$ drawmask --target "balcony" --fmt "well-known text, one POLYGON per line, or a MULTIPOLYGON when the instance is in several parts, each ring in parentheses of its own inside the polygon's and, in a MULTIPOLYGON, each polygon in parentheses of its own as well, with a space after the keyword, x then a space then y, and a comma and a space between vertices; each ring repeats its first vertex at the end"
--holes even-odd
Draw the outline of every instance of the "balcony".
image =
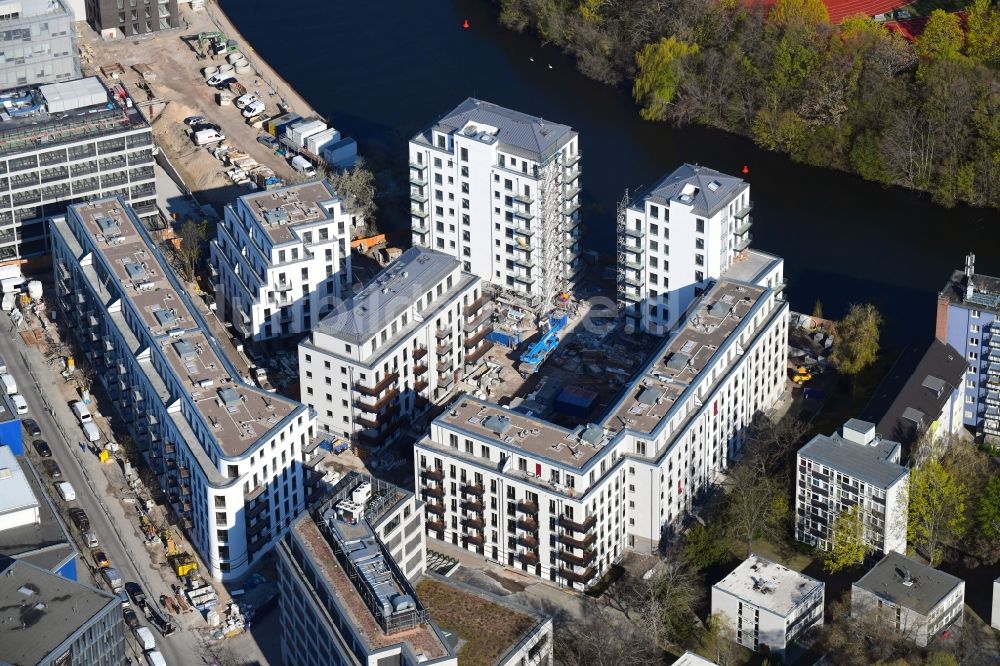
POLYGON ((426 180, 422 174, 422 170, 410 174, 409 179, 410 184, 419 187, 423 188, 427 184, 426 180))
POLYGON ((355 417, 355 422, 369 429, 378 430, 383 426, 394 425, 397 421, 396 416, 399 411, 398 405, 393 405, 384 412, 376 415, 374 419, 366 417, 360 416, 355 417))
POLYGON ((592 566, 580 572, 578 572, 565 568, 559 568, 559 575, 564 579, 571 582, 586 584, 595 576, 596 571, 592 566))
POLYGON ((264 500, 253 505, 250 509, 246 511, 245 516, 247 520, 251 520, 263 513, 269 508, 269 503, 264 500))
POLYGON ((385 395, 374 403, 367 403, 360 399, 354 401, 354 406, 358 409, 374 414, 376 414, 391 403, 399 394, 398 389, 393 389, 385 393, 385 395))
POLYGON ((451 344, 441 344, 436 346, 436 353, 439 357, 443 357, 447 356, 451 354, 453 349, 451 344))
POLYGON ((465 543, 474 545, 479 547, 483 546, 485 540, 482 535, 464 535, 462 538, 465 543))
POLYGON ((470 500, 465 500, 460 503, 460 507, 464 510, 477 513, 482 513, 485 507, 483 502, 480 500, 476 500, 468 499, 470 500))
POLYGON ((570 216, 576 213, 583 205, 578 201, 575 202, 569 202, 564 212, 566 215, 570 216))
MULTIPOLYGON (((250 490, 244 497, 244 504, 247 504, 251 502, 262 495, 266 489, 266 485, 258 485, 257 487, 250 490)), ((168 460, 168 467, 170 467, 173 462, 172 460, 168 460)))
POLYGON ((438 515, 443 515, 445 512, 445 508, 442 503, 434 502, 429 502, 424 505, 428 512, 438 515))
POLYGON ((368 396, 375 397, 379 396, 386 388, 398 379, 398 373, 389 373, 377 384, 373 387, 370 387, 360 383, 361 382, 356 382, 354 387, 356 391, 368 396))
POLYGON ((417 380, 414 384, 414 391, 419 393, 426 389, 429 385, 427 381, 421 380, 417 380))
POLYGON ((539 557, 536 551, 526 550, 518 553, 517 557, 519 561, 527 565, 532 566, 539 563, 539 557))
POLYGON ((439 499, 444 497, 444 489, 440 487, 426 486, 421 489, 421 493, 426 496, 439 499))
POLYGON ((536 234, 536 230, 526 225, 518 224, 514 226, 514 232, 525 236, 530 238, 536 234))
POLYGON ((267 526, 268 526, 269 522, 268 520, 259 520, 248 528, 246 533, 248 538, 252 537, 264 531, 267 526))
POLYGON ((578 532, 587 532, 596 525, 596 517, 592 516, 585 518, 583 522, 578 522, 564 515, 561 515, 558 520, 558 524, 563 527, 578 532))
POLYGON ((492 331, 492 327, 485 327, 464 341, 463 345, 466 350, 473 348, 492 331))
POLYGON ((752 233, 748 233, 739 240, 739 241, 735 243, 734 248, 735 251, 741 251, 746 249, 751 244, 752 240, 752 233))
POLYGON ((749 201, 747 205, 737 211, 733 216, 738 219, 742 219, 748 215, 751 211, 753 207, 753 201, 749 201))
POLYGON ((408 168, 416 170, 419 172, 423 172, 427 167, 427 165, 422 163, 410 162, 408 168))
POLYGON ((536 216, 535 214, 529 211, 516 210, 512 213, 514 217, 522 220, 533 220, 536 216))
POLYGON ((491 319, 492 311, 486 310, 477 316, 472 318, 471 321, 464 323, 463 328, 464 332, 468 333, 474 330, 491 319))
POLYGON ((517 538, 516 542, 517 544, 533 550, 537 549, 539 545, 539 541, 537 537, 527 534, 523 534, 517 538))
POLYGON ((423 219, 424 218, 428 217, 429 213, 419 209, 415 208, 411 208, 411 216, 423 219))
POLYGON ((517 202, 523 204, 530 205, 534 202, 534 198, 529 196, 523 195, 516 195, 512 198, 517 202))
POLYGON ((451 329, 443 328, 439 328, 435 330, 435 335, 436 339, 440 340, 444 340, 451 336, 453 332, 451 329))
POLYGON ((576 164, 580 161, 582 155, 582 151, 577 151, 577 153, 573 155, 566 155, 564 162, 566 166, 572 166, 576 164))
POLYGON ((596 558, 596 552, 592 550, 585 550, 582 555, 578 555, 565 551, 560 551, 558 555, 558 559, 577 566, 589 566, 596 558))
POLYGON ((587 534, 581 539, 574 538, 567 534, 559 534, 557 540, 561 543, 570 546, 574 548, 585 549, 589 548, 596 540, 596 536, 592 534, 587 534))
POLYGON ((443 534, 445 530, 445 523, 441 520, 429 520, 425 522, 427 528, 436 532, 439 534, 443 534))
POLYGON ((420 203, 426 203, 428 199, 426 195, 421 192, 417 190, 411 190, 410 195, 410 200, 420 203))
POLYGON ((521 501, 516 504, 516 508, 518 512, 530 515, 537 516, 539 510, 538 503, 531 501, 521 501))
POLYGON ((435 469, 425 469, 421 470, 420 474, 422 478, 431 480, 439 482, 443 481, 445 475, 443 469, 433 468, 435 469))
MULTIPOLYGON (((630 238, 639 239, 644 238, 644 232, 640 229, 626 228, 620 231, 622 236, 630 238)), ((627 251, 641 252, 641 248, 630 247, 623 244, 623 249, 627 251)))
POLYGON ((533 518, 524 518, 517 520, 516 525, 517 529, 537 534, 539 526, 537 521, 533 518))
POLYGON ((488 341, 486 343, 480 346, 477 350, 466 355, 465 360, 466 365, 474 365, 493 348, 493 343, 488 341))
POLYGON ((463 312, 464 316, 468 317, 473 315, 482 308, 483 305, 489 301, 488 296, 484 293, 474 301, 464 307, 463 312))
POLYGON ((564 198, 568 201, 575 197, 581 192, 581 188, 578 186, 574 186, 569 188, 565 191, 564 198))
POLYGON ((473 484, 469 483, 463 483, 460 488, 462 495, 466 495, 478 497, 482 497, 484 495, 485 491, 484 487, 482 483, 477 483, 473 484))
POLYGON ((735 228, 734 233, 735 235, 740 236, 746 233, 753 226, 752 217, 746 217, 744 221, 735 228))
POLYGON ((472 530, 480 531, 484 529, 485 523, 482 518, 469 516, 462 519, 461 522, 462 526, 472 530))

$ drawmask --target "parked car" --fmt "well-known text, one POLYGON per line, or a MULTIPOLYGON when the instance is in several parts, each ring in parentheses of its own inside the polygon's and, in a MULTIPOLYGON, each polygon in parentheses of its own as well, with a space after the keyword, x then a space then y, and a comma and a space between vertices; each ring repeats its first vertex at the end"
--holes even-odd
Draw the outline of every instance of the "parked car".
POLYGON ((43 467, 48 475, 53 479, 57 479, 62 477, 61 470, 58 464, 53 460, 44 460, 43 463, 43 467))
POLYGON ((278 140, 270 134, 262 134, 257 137, 257 142, 272 149, 278 147, 278 140))
POLYGON ((184 121, 184 123, 189 126, 193 126, 207 121, 204 116, 197 115, 188 117, 184 121))
POLYGON ((86 512, 82 509, 77 507, 69 508, 69 516, 78 529, 82 532, 86 531, 90 529, 90 522, 86 512))
POLYGON ((20 394, 14 394, 12 397, 12 401, 15 407, 16 412, 18 415, 22 415, 28 413, 28 405, 24 397, 20 394))
POLYGON ((217 132, 221 132, 221 126, 217 124, 205 122, 206 123, 200 123, 192 127, 195 132, 205 130, 212 130, 217 132))
POLYGON ((140 625, 138 617, 134 611, 130 609, 125 609, 123 612, 124 619, 127 626, 133 629, 139 627, 140 625))
POLYGON ((250 103, 242 111, 243 117, 250 118, 263 112, 265 109, 264 103, 258 100, 250 103))
POLYGON ((22 424, 29 436, 33 438, 39 438, 41 435, 41 431, 37 423, 34 419, 29 418, 22 420, 22 424))
POLYGON ((36 440, 32 443, 37 452, 41 457, 48 458, 52 456, 52 452, 49 446, 46 441, 40 440, 36 440))
POLYGON ((99 542, 96 534, 91 531, 85 531, 82 536, 88 548, 94 548, 98 546, 99 542))
POLYGON ((146 598, 141 586, 137 583, 132 581, 125 583, 125 589, 136 605, 141 606, 145 604, 146 598))
POLYGON ((222 84, 227 84, 231 81, 236 81, 235 77, 229 74, 216 74, 208 78, 206 82, 208 85, 217 87, 222 84))
POLYGON ((110 567, 110 562, 106 554, 101 550, 96 550, 92 552, 92 556, 94 560, 96 565, 100 568, 105 568, 110 567))

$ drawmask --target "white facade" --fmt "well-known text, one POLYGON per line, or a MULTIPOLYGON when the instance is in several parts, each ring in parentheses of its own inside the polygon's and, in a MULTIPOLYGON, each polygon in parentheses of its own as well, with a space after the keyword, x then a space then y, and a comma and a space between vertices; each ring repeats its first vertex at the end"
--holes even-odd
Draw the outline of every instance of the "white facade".
POLYGON ((618 216, 618 298, 631 326, 661 335, 683 317, 685 311, 710 284, 724 275, 750 243, 751 207, 749 185, 740 179, 700 166, 685 164, 633 200, 618 216))
POLYGON ((991 622, 991 626, 996 629, 1000 630, 1000 578, 993 582, 992 591, 992 601, 991 622))
POLYGON ((129 439, 157 476, 188 537, 200 555, 209 575, 221 580, 240 578, 268 551, 307 502, 306 467, 311 466, 315 418, 306 406, 243 383, 232 363, 218 347, 207 326, 136 215, 118 198, 71 206, 65 218, 54 218, 51 228, 54 274, 61 315, 74 335, 78 350, 94 368, 101 389, 97 392, 111 401, 100 409, 111 417, 117 439, 129 439))
POLYGON ((418 247, 409 249, 365 287, 322 320, 299 346, 300 398, 317 412, 322 430, 371 445, 386 443, 402 434, 402 425, 418 418, 434 403, 440 402, 454 391, 455 382, 480 366, 492 344, 486 338, 491 330, 491 312, 478 277, 462 271, 460 262, 449 255, 418 247))
POLYGON ((725 617, 733 632, 730 639, 754 651, 768 650, 783 656, 788 645, 812 626, 823 624, 825 588, 822 582, 756 555, 752 555, 712 588, 711 611, 725 617))
POLYGON ((851 418, 839 433, 829 436, 817 435, 797 453, 796 539, 827 551, 833 546, 835 520, 841 512, 853 506, 859 507, 864 527, 864 539, 877 553, 906 552, 909 469, 899 464, 901 453, 900 444, 877 437, 874 424, 851 418))
POLYGON ((39 503, 32 490, 23 471, 10 447, 5 445, 0 447, 0 532, 5 530, 40 523, 39 503))
POLYGON ((553 582, 582 590, 630 548, 645 552, 655 550, 689 510, 699 493, 708 488, 741 450, 744 433, 755 416, 770 409, 782 393, 785 380, 788 306, 769 288, 723 280, 705 294, 688 322, 665 340, 620 399, 597 424, 582 424, 571 431, 543 420, 468 396, 461 396, 433 422, 429 435, 415 444, 417 487, 426 504, 428 534, 553 582))
POLYGON ((224 221, 218 225, 217 237, 211 245, 211 261, 216 275, 219 306, 225 308, 225 315, 244 338, 258 343, 290 336, 304 335, 350 293, 351 277, 350 239, 352 227, 360 221, 347 209, 326 179, 244 195, 226 209, 224 221))
POLYGON ((580 268, 578 240, 580 236, 580 154, 577 134, 571 128, 470 98, 409 142, 411 209, 413 243, 453 255, 463 262, 463 269, 498 287, 532 307, 544 308, 552 297, 571 286, 580 268))
POLYGON ((904 638, 924 647, 951 625, 963 626, 964 620, 964 604, 965 582, 951 575, 924 565, 897 552, 889 553, 851 587, 851 617, 866 617, 887 624, 904 638))

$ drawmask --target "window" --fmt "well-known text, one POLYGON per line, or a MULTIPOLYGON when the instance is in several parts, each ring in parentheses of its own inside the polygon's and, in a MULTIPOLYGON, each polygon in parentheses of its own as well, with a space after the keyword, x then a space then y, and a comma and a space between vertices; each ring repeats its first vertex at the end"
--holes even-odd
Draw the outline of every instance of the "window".
POLYGON ((973 318, 979 318, 981 314, 979 310, 971 310, 969 315, 973 318))
POLYGON ((464 147, 460 149, 460 160, 463 161, 468 161, 468 149, 464 147))
POLYGON ((696 219, 696 233, 704 233, 705 229, 705 220, 701 219, 696 219))

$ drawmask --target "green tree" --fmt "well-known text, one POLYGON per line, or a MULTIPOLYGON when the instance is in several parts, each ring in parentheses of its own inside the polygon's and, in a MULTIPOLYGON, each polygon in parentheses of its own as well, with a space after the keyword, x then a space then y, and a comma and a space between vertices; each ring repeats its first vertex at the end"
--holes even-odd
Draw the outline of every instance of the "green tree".
POLYGON ((951 654, 946 652, 937 651, 930 653, 924 662, 924 666, 959 666, 959 661, 951 654))
POLYGON ((937 8, 931 14, 924 31, 916 41, 916 49, 919 56, 924 59, 931 60, 952 60, 960 57, 965 38, 959 17, 955 14, 937 8))
POLYGON ((181 259, 184 276, 189 282, 195 279, 195 272, 202 254, 202 245, 207 236, 207 220, 197 222, 189 219, 184 222, 179 231, 180 240, 177 251, 181 259))
POLYGON ((689 59, 700 51, 697 44, 688 44, 671 36, 662 39, 658 42, 647 44, 635 56, 637 69, 633 86, 633 98, 641 105, 640 114, 644 119, 655 121, 666 119, 669 107, 673 102, 685 77, 689 59))
POLYGON ((820 0, 779 0, 771 8, 767 16, 768 22, 779 26, 802 25, 815 26, 829 23, 829 13, 824 3, 820 0))
POLYGON ((986 484, 979 497, 976 510, 976 516, 982 535, 988 539, 1000 539, 1000 477, 992 476, 986 484))
POLYGON ((1000 65, 1000 10, 989 0, 973 0, 967 10, 966 23, 966 52, 968 56, 977 61, 989 65, 1000 65))
POLYGON ((374 198, 375 194, 375 178, 371 171, 359 164, 356 168, 339 171, 332 171, 327 174, 327 178, 339 196, 343 198, 347 207, 353 213, 361 218, 355 226, 363 226, 373 223, 373 218, 377 208, 374 198))
POLYGON ((731 536, 746 544, 746 558, 752 554, 754 541, 766 537, 779 537, 785 533, 789 514, 789 508, 784 488, 768 471, 754 465, 742 462, 733 467, 729 473, 727 498, 725 510, 725 521, 731 536))
POLYGON ((875 363, 880 346, 880 333, 883 317, 873 304, 854 305, 843 319, 834 325, 834 341, 831 360, 841 373, 852 376, 856 376, 875 363))
POLYGON ((698 522, 685 533, 685 556, 689 564, 698 572, 724 560, 727 555, 727 547, 721 530, 713 523, 707 527, 698 522))
POLYGON ((967 491, 965 484, 960 481, 937 460, 931 459, 911 471, 909 494, 907 531, 909 540, 922 549, 934 566, 941 560, 940 545, 959 538, 964 534, 966 526, 965 506, 967 491))
POLYGON ((864 539, 864 523, 863 516, 855 504, 848 509, 839 513, 834 522, 833 529, 833 543, 831 548, 825 555, 823 559, 824 569, 829 573, 835 573, 862 563, 866 557, 873 549, 864 539))

